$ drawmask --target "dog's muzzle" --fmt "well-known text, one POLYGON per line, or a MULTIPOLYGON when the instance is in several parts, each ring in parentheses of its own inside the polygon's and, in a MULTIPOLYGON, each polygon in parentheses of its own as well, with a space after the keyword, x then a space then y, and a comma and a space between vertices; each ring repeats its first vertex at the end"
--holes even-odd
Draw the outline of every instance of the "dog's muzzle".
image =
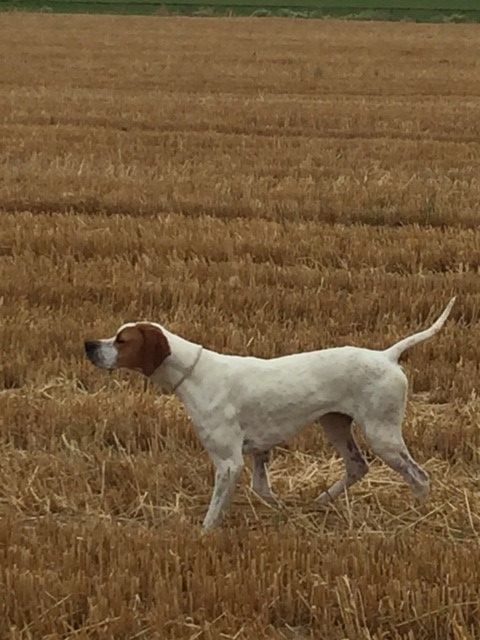
POLYGON ((86 355, 89 360, 94 364, 98 364, 98 351, 101 344, 97 341, 85 341, 84 346, 86 355))

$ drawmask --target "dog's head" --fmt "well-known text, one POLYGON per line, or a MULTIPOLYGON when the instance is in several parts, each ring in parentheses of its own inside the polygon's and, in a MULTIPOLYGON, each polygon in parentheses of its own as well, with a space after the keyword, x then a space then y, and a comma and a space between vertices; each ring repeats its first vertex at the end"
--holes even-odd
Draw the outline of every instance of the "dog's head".
POLYGON ((84 345, 87 357, 96 366, 107 369, 125 368, 140 371, 146 376, 150 376, 171 353, 168 341, 161 328, 157 325, 145 322, 125 324, 119 329, 114 337, 92 341, 86 341, 84 345))

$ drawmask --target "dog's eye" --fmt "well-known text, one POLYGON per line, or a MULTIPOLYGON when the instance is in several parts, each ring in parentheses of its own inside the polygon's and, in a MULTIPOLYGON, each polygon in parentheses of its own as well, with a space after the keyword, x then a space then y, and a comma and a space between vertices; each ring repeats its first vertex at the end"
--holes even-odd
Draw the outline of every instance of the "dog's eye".
POLYGON ((126 341, 120 338, 117 338, 116 340, 117 344, 120 343, 120 344, 125 342, 126 341))

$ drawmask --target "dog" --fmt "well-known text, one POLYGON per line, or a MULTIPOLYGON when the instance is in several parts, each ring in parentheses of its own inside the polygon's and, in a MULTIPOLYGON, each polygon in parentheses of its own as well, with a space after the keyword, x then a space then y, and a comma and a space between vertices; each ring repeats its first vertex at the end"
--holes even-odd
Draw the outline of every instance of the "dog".
POLYGON ((297 434, 302 427, 317 420, 321 423, 327 437, 345 463, 345 474, 317 498, 318 504, 327 504, 368 473, 368 466, 355 441, 352 431, 352 421, 360 425, 373 452, 404 478, 417 498, 425 499, 429 490, 429 475, 413 460, 402 438, 402 423, 406 406, 407 378, 397 361, 404 351, 436 334, 444 324, 454 303, 454 297, 430 328, 403 339, 384 351, 348 346, 307 352, 267 359, 220 354, 172 333, 159 324, 148 322, 126 323, 110 338, 84 342, 86 355, 93 364, 104 369, 125 368, 141 372, 165 393, 175 393, 185 405, 200 440, 211 457, 216 469, 213 494, 203 524, 204 530, 218 525, 229 502, 243 465, 243 454, 253 455, 252 490, 266 500, 274 500, 267 473, 269 451, 297 434))

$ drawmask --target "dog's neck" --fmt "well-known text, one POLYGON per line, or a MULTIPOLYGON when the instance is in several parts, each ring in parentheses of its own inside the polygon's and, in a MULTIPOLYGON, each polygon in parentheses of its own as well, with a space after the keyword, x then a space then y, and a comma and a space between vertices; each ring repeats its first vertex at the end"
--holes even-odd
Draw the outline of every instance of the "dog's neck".
POLYGON ((183 386, 194 374, 199 361, 203 355, 203 350, 201 345, 193 343, 183 338, 168 331, 162 327, 162 331, 167 339, 170 347, 171 353, 166 359, 154 372, 150 377, 151 381, 160 387, 164 392, 169 393, 175 392, 179 388, 183 386))

